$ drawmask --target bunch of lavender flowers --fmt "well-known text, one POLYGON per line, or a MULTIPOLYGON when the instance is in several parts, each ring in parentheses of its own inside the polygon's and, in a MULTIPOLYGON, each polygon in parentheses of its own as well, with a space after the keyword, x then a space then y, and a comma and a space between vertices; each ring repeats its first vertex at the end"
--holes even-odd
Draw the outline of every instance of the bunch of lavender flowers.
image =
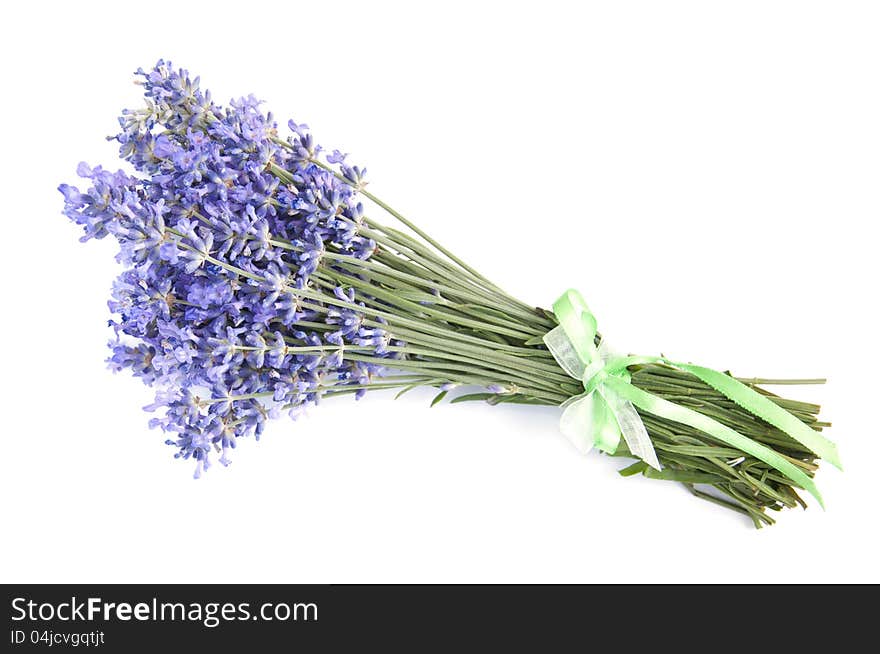
MULTIPOLYGON (((179 457, 196 459, 196 475, 208 467, 215 449, 225 465, 240 436, 262 433, 267 418, 317 401, 323 390, 333 387, 362 388, 383 371, 383 359, 397 357, 397 353, 376 351, 369 361, 351 361, 341 356, 345 345, 392 342, 378 319, 373 326, 363 325, 362 303, 353 288, 319 281, 318 268, 327 249, 356 260, 369 260, 377 244, 356 232, 362 209, 352 188, 273 140, 278 128, 253 97, 236 100, 223 110, 184 73, 161 62, 150 72, 138 71, 147 97, 146 108, 122 113, 119 153, 141 174, 137 177, 80 164, 78 173, 92 184, 86 193, 64 184, 65 213, 84 228, 83 241, 113 235, 119 244, 117 259, 126 268, 115 282, 110 303, 116 335, 109 363, 116 370, 127 368, 159 391, 150 409, 163 412, 150 423, 170 433, 179 457), (284 184, 268 170, 271 163, 284 166, 292 175, 284 184), (345 306, 327 305, 322 299, 326 295, 345 301, 345 306), (301 291, 319 287, 306 303, 301 291)), ((298 145, 309 148, 309 136, 299 127, 298 145)))
MULTIPOLYGON (((557 363, 541 339, 557 322, 552 314, 511 297, 366 189, 365 170, 351 164, 337 149, 325 154, 305 125, 289 121, 286 138, 252 95, 220 107, 189 73, 161 60, 152 69, 135 73, 144 89, 145 106, 123 112, 116 141, 135 175, 79 164, 78 175, 89 180, 88 191, 61 184, 66 215, 84 229, 83 241, 113 235, 119 244, 118 260, 125 268, 114 284, 109 306, 114 315, 110 365, 115 371, 127 369, 157 390, 150 424, 166 432, 178 458, 194 459, 197 478, 217 455, 225 466, 240 437, 261 435, 267 419, 287 412, 293 417, 325 397, 393 388, 437 387, 436 403, 458 386, 482 387, 480 392, 459 395, 451 400, 558 405, 584 390, 557 363), (403 225, 405 231, 389 226, 364 213, 364 199, 403 225)), ((709 439, 699 431, 645 413, 643 419, 664 468, 661 474, 638 464, 625 471, 684 482, 695 494, 749 515, 757 526, 774 522, 765 512, 802 503, 792 483, 760 461, 709 439), (713 486, 716 494, 706 494, 697 484, 713 486)), ((632 384, 732 425, 749 437, 783 453, 812 476, 817 457, 787 435, 752 416, 689 374, 656 364, 632 366, 632 384)), ((820 430, 817 406, 766 394, 806 423, 820 430)), ((630 455, 624 445, 616 455, 630 455)))

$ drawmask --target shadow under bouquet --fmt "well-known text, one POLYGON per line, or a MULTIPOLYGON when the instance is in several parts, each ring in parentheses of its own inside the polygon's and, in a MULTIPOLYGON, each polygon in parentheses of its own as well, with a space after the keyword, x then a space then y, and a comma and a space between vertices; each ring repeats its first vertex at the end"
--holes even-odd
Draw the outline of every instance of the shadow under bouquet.
POLYGON ((566 291, 547 311, 511 297, 366 188, 365 170, 347 162, 344 154, 319 148, 306 125, 289 121, 287 137, 252 95, 220 107, 189 73, 161 60, 152 69, 135 73, 145 92, 145 104, 120 116, 119 155, 135 169, 136 175, 80 164, 77 173, 89 182, 86 192, 62 183, 66 215, 84 229, 83 241, 112 235, 119 243, 118 261, 126 268, 114 282, 109 306, 115 317, 110 368, 129 371, 157 390, 150 424, 166 432, 178 458, 194 460, 196 478, 216 459, 226 466, 240 438, 260 435, 268 419, 287 413, 295 417, 303 408, 333 396, 429 386, 437 388, 435 403, 477 401, 561 406, 561 430, 582 452, 595 448, 610 455, 636 459, 620 473, 683 483, 697 496, 750 516, 756 527, 775 522, 767 511, 804 505, 799 488, 821 500, 813 479, 821 458, 840 466, 835 446, 821 435, 818 406, 773 395, 760 384, 818 383, 822 380, 737 379, 729 374, 661 357, 619 355, 607 349, 587 304, 575 290, 566 291), (383 217, 365 211, 363 201, 383 217))

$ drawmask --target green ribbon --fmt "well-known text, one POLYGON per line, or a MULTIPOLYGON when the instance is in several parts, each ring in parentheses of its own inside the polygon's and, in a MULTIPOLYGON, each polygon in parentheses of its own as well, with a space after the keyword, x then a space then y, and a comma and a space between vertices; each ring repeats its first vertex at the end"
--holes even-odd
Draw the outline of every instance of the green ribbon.
POLYGON ((629 366, 638 364, 661 363, 690 373, 741 407, 787 434, 821 458, 841 469, 841 465, 836 445, 764 396, 727 374, 709 368, 669 360, 664 357, 619 356, 609 353, 602 344, 596 346, 597 322, 581 295, 575 290, 567 290, 552 306, 560 325, 544 337, 545 344, 566 372, 583 383, 584 392, 565 402, 561 429, 581 450, 594 447, 611 454, 616 451, 622 435, 634 454, 656 468, 660 467, 646 431, 633 406, 653 415, 693 427, 773 467, 811 494, 824 507, 821 496, 813 480, 790 461, 773 450, 703 414, 663 399, 630 384, 629 366))

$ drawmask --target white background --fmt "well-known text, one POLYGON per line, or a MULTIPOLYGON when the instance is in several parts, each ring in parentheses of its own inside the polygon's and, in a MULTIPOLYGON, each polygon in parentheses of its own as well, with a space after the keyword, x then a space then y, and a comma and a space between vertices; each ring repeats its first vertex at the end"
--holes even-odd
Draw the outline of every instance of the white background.
POLYGON ((763 2, 565 3, 534 3, 285 3, 8 3, 2 24, 3 132, 2 416, 0 581, 357 582, 880 581, 878 530, 877 218, 880 163, 879 22, 874 2, 763 2), (521 298, 546 307, 569 285, 581 289, 617 349, 670 355, 751 376, 829 377, 827 387, 790 390, 795 396, 822 401, 845 460, 845 474, 825 466, 817 477, 829 508, 783 513, 777 526, 757 532, 741 517, 692 498, 678 485, 616 475, 620 462, 596 454, 582 458, 557 432, 557 410, 471 405, 427 407, 431 393, 329 401, 300 422, 277 421, 259 443, 242 443, 230 468, 215 467, 199 482, 146 425, 150 389, 105 369, 109 285, 117 271, 111 242, 78 243, 79 230, 62 216, 59 182, 74 182, 77 161, 117 167, 116 148, 103 137, 115 133, 117 111, 140 101, 130 73, 162 56, 192 70, 220 101, 254 91, 281 120, 308 121, 322 145, 341 148, 369 167, 373 190, 521 298))

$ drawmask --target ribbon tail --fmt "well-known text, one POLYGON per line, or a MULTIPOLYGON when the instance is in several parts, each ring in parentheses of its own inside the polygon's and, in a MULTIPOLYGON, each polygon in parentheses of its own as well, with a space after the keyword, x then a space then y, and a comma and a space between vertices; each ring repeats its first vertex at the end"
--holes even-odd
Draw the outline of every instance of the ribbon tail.
POLYGON ((609 406, 617 422, 624 439, 631 453, 658 471, 662 469, 655 450, 643 422, 631 402, 621 397, 614 392, 600 387, 598 391, 609 406))
POLYGON ((575 398, 565 406, 560 422, 560 430, 581 453, 586 454, 595 447, 612 455, 616 451, 620 438, 620 431, 615 420, 603 398, 594 393, 575 398))
POLYGON ((842 470, 842 466, 836 445, 793 415, 770 400, 729 375, 705 367, 672 362, 673 365, 692 374, 737 404, 785 433, 821 458, 842 470))
POLYGON ((812 479, 790 461, 769 448, 704 415, 668 401, 646 392, 618 378, 610 377, 605 380, 605 385, 641 409, 654 415, 687 425, 704 432, 764 462, 787 476, 793 483, 809 492, 824 509, 824 503, 816 485, 812 479))

